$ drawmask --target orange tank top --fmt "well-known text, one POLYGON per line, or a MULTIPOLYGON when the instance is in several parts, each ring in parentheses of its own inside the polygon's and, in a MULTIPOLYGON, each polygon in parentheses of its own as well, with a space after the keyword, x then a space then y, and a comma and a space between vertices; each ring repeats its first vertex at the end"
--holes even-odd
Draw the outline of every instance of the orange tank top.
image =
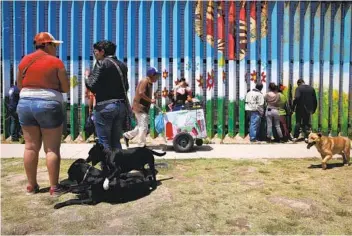
POLYGON ((64 68, 65 68, 63 62, 59 59, 55 57, 50 55, 39 49, 35 52, 28 55, 24 56, 20 63, 19 68, 21 74, 25 68, 31 63, 34 58, 40 56, 40 58, 34 60, 36 61, 30 65, 27 70, 25 76, 22 81, 22 88, 37 88, 52 89, 60 91, 60 84, 58 76, 58 70, 64 68), (41 56, 39 55, 44 54, 41 56))

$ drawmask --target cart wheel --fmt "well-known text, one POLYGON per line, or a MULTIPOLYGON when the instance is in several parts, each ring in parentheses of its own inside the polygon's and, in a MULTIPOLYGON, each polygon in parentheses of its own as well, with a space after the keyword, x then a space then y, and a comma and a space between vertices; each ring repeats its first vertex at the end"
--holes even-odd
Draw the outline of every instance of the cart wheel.
POLYGON ((201 139, 196 139, 195 142, 197 146, 202 146, 203 144, 203 140, 201 139))
POLYGON ((192 137, 189 133, 181 132, 174 137, 173 142, 173 146, 176 152, 188 152, 193 148, 194 142, 193 138, 192 137))

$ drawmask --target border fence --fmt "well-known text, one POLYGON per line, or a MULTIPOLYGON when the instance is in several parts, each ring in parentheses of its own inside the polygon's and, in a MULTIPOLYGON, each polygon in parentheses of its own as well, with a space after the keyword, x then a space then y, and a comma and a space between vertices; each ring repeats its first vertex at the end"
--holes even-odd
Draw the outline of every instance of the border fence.
MULTIPOLYGON (((104 39, 112 40, 117 46, 116 56, 127 64, 130 87, 129 98, 133 98, 137 82, 144 77, 148 66, 153 66, 162 71, 162 76, 153 89, 159 105, 165 107, 168 102, 167 95, 182 76, 186 79, 197 97, 204 101, 208 137, 245 136, 247 131, 244 104, 245 94, 260 80, 264 85, 264 94, 270 82, 280 83, 285 87, 284 94, 292 101, 297 80, 302 78, 316 89, 318 100, 318 108, 312 119, 312 130, 332 135, 352 135, 352 52, 351 42, 352 21, 352 1, 313 1, 153 1, 1 1, 1 81, 2 103, 2 135, 7 138, 9 125, 4 104, 7 100, 7 94, 16 77, 17 67, 22 57, 34 51, 33 38, 37 32, 48 31, 56 38, 65 41, 58 49, 58 56, 65 63, 71 82, 71 90, 64 97, 67 110, 67 121, 65 125, 65 135, 70 135, 74 141, 78 136, 87 139, 83 129, 87 114, 84 79, 86 69, 91 68, 94 60, 92 46, 94 42, 104 39)), ((154 118, 157 110, 152 107, 150 122, 152 138, 157 136, 154 128, 154 118)))

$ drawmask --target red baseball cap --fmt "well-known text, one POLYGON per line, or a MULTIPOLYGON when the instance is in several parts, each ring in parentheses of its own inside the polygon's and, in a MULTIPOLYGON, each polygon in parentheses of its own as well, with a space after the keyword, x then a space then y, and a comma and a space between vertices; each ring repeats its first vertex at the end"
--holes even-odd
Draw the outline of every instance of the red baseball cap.
POLYGON ((48 32, 41 32, 37 34, 36 35, 34 38, 34 44, 36 45, 40 45, 46 43, 52 43, 59 44, 63 43, 63 41, 57 40, 48 32))

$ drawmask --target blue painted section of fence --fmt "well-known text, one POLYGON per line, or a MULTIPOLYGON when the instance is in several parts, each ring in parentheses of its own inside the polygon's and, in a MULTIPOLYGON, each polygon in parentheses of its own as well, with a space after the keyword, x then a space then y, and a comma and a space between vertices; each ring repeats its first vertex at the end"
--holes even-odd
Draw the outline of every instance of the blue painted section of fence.
POLYGON ((105 33, 105 39, 110 40, 112 40, 112 32, 113 34, 112 27, 112 1, 108 0, 106 0, 105 3, 105 9, 104 7, 105 17, 104 25, 105 33))
POLYGON ((37 16, 36 14, 37 19, 36 24, 37 32, 42 32, 46 31, 45 26, 45 2, 43 1, 37 1, 37 16))
MULTIPOLYGON (((82 79, 81 88, 82 94, 85 94, 85 85, 84 80, 90 71, 90 57, 92 50, 92 44, 90 36, 90 28, 91 30, 90 23, 91 16, 90 9, 90 2, 88 1, 84 1, 83 5, 82 20, 82 63, 81 61, 82 68, 82 79)), ((81 103, 85 105, 85 96, 81 96, 81 103)))
POLYGON ((147 47, 145 45, 147 41, 147 23, 146 18, 147 14, 146 9, 146 1, 141 1, 139 7, 139 34, 140 34, 138 38, 139 40, 138 44, 139 46, 138 55, 139 59, 138 66, 138 75, 139 81, 143 79, 146 75, 146 51, 147 47))
POLYGON ((269 2, 272 4, 271 21, 271 62, 272 66, 271 67, 271 71, 269 79, 269 81, 275 83, 276 85, 279 81, 278 76, 279 76, 278 69, 279 69, 278 64, 279 53, 277 45, 278 45, 278 14, 277 10, 278 6, 278 3, 274 2, 269 2))
POLYGON ((352 55, 351 39, 352 29, 352 23, 351 25, 352 19, 351 17, 352 13, 352 3, 347 6, 343 6, 344 10, 344 14, 343 25, 344 32, 342 52, 343 59, 342 72, 342 82, 343 90, 342 88, 343 93, 342 100, 342 112, 341 117, 342 135, 348 135, 348 127, 352 127, 352 110, 351 103, 349 103, 351 95, 349 92, 351 91, 352 77, 352 65, 351 67, 352 55))
POLYGON ((323 49, 323 54, 322 52, 323 60, 323 75, 322 82, 323 90, 326 90, 323 97, 321 98, 323 104, 322 109, 322 130, 323 134, 327 135, 329 132, 329 106, 324 104, 325 101, 329 101, 330 99, 329 89, 330 87, 330 66, 331 38, 331 14, 332 8, 330 3, 321 3, 325 5, 324 6, 325 15, 324 16, 323 49))
MULTIPOLYGON (((30 1, 26 1, 25 4, 25 20, 24 27, 25 25, 24 36, 24 46, 25 54, 28 54, 33 51, 33 46, 34 32, 33 28, 34 22, 33 12, 34 8, 34 2, 30 1)), ((56 23, 56 20, 54 20, 52 21, 56 23)))
POLYGON ((101 16, 102 11, 102 2, 97 0, 96 2, 95 0, 94 11, 93 29, 93 43, 95 43, 103 39, 101 37, 102 27, 101 21, 102 15, 101 16))
MULTIPOLYGON (((194 48, 195 58, 195 94, 198 98, 202 99, 203 95, 203 82, 205 78, 203 71, 203 59, 204 53, 203 49, 204 45, 203 46, 204 34, 204 26, 203 28, 204 22, 203 3, 202 1, 198 1, 196 7, 200 8, 200 13, 199 15, 194 17, 195 19, 199 18, 201 22, 200 23, 199 27, 200 35, 199 35, 195 32, 194 36, 195 42, 194 48)), ((196 29, 198 23, 194 23, 196 29)), ((195 16, 196 14, 196 8, 194 14, 195 16)))
POLYGON ((193 28, 193 22, 192 13, 193 15, 192 6, 192 2, 189 0, 186 3, 184 13, 184 76, 186 80, 191 88, 195 88, 193 87, 197 85, 193 83, 192 74, 192 68, 193 66, 192 59, 193 51, 192 53, 193 47, 193 32, 192 34, 193 28))
POLYGON ((125 54, 124 37, 124 30, 125 26, 124 22, 125 16, 124 12, 125 6, 126 5, 124 1, 119 1, 117 2, 116 11, 116 44, 117 46, 116 51, 116 55, 119 60, 123 61, 124 59, 125 54))
MULTIPOLYGON (((136 84, 135 74, 136 70, 135 65, 135 61, 136 53, 135 55, 136 36, 135 34, 136 22, 135 20, 137 15, 136 8, 136 2, 132 1, 128 1, 127 25, 127 55, 128 77, 128 81, 131 88, 134 88, 136 84)), ((130 102, 134 96, 135 92, 135 90, 134 89, 130 89, 128 93, 128 98, 130 102)))
POLYGON ((158 68, 158 43, 158 21, 156 17, 153 17, 157 14, 158 10, 158 6, 159 2, 157 1, 152 1, 150 9, 150 43, 149 41, 150 47, 150 66, 158 68))
MULTIPOLYGON (((225 58, 224 71, 228 73, 227 81, 218 88, 220 73, 213 72, 217 63, 223 63, 214 52, 218 49, 218 33, 209 33, 208 37, 216 43, 206 43, 206 11, 209 1, 139 1, 125 1, 5 1, 1 1, 2 11, 1 20, 3 25, 1 46, 2 58, 2 97, 4 102, 11 82, 15 80, 19 61, 25 55, 34 51, 33 40, 35 34, 41 31, 49 31, 55 38, 65 41, 59 48, 59 57, 64 63, 70 75, 71 87, 70 94, 64 96, 65 101, 77 107, 85 104, 85 89, 83 81, 86 69, 92 67, 92 44, 105 38, 112 40, 117 44, 116 56, 121 60, 127 60, 130 89, 128 96, 133 99, 137 78, 145 77, 145 71, 149 65, 157 67, 164 73, 159 84, 155 84, 154 88, 166 92, 172 89, 175 83, 169 79, 184 76, 195 91, 197 96, 210 102, 206 113, 213 123, 208 125, 215 134, 219 123, 218 113, 210 110, 218 107, 209 101, 216 98, 215 93, 225 95, 225 108, 230 100, 234 117, 229 117, 227 110, 223 129, 226 133, 229 122, 233 122, 231 132, 238 130, 239 120, 241 124, 241 134, 245 134, 244 125, 243 106, 240 113, 233 103, 239 98, 243 100, 247 90, 246 74, 261 66, 256 79, 278 82, 281 76, 285 86, 294 88, 289 90, 292 96, 300 76, 315 87, 319 102, 317 113, 313 117, 313 130, 334 135, 340 132, 345 135, 351 132, 352 119, 351 82, 351 2, 288 2, 269 1, 269 12, 264 12, 264 2, 255 2, 255 20, 250 6, 253 2, 246 1, 245 14, 240 22, 245 22, 249 27, 247 32, 242 32, 241 40, 251 38, 248 34, 253 26, 257 26, 259 32, 255 41, 240 41, 239 22, 241 2, 236 2, 237 8, 234 21, 236 26, 235 46, 236 58, 228 59, 228 40, 225 40, 225 58), (209 77, 215 81, 214 87, 203 90, 209 77), (247 49, 241 50, 243 59, 239 60, 239 46, 247 49), (200 10, 196 13, 197 3, 205 6, 200 10)), ((229 30, 229 11, 230 3, 226 2, 224 9, 225 16, 226 34, 229 30)), ((75 120, 71 112, 70 127, 74 136, 83 128, 75 129, 75 120)), ((208 22, 216 31, 217 8, 211 14, 213 18, 208 22)), ((162 97, 162 106, 168 105, 164 96, 162 97)), ((211 2, 216 8, 220 2, 211 2)), ((8 125, 3 122, 5 134, 8 125)), ((6 116, 3 109, 2 117, 6 116)), ((70 111, 74 108, 66 107, 70 111)))
MULTIPOLYGON (((283 78, 283 85, 287 87, 288 87, 289 83, 289 79, 290 59, 290 54, 289 56, 290 48, 290 4, 286 3, 284 5, 283 28, 283 40, 282 44, 283 50, 282 74, 283 78)), ((287 91, 286 89, 285 93, 286 97, 288 95, 287 91)))
MULTIPOLYGON (((14 1, 13 4, 14 11, 13 18, 13 33, 14 31, 13 38, 13 45, 21 45, 23 42, 22 33, 22 29, 23 25, 21 17, 21 7, 23 3, 24 2, 14 1)), ((14 76, 12 79, 11 84, 15 84, 14 83, 17 77, 17 69, 23 53, 22 48, 23 47, 14 47, 13 50, 13 56, 14 60, 13 67, 13 72, 14 76)))
POLYGON ((303 77, 307 83, 309 83, 310 73, 310 48, 311 42, 310 44, 311 36, 310 37, 311 29, 310 30, 311 23, 311 3, 307 2, 304 3, 305 7, 304 23, 303 38, 303 42, 304 40, 303 49, 303 62, 304 60, 303 69, 303 77))
POLYGON ((56 3, 58 2, 53 1, 49 1, 48 12, 48 32, 49 32, 55 37, 57 37, 56 21, 57 17, 56 12, 56 3))
POLYGON ((172 54, 173 58, 173 62, 172 69, 173 67, 172 78, 172 86, 176 86, 175 82, 180 79, 181 73, 180 69, 181 59, 181 35, 179 31, 180 31, 181 25, 180 2, 175 0, 173 8, 173 22, 172 26, 173 34, 172 32, 173 42, 173 52, 172 54))
POLYGON ((163 91, 162 94, 162 107, 165 108, 166 104, 166 96, 167 90, 172 89, 170 88, 169 87, 169 74, 170 70, 169 66, 170 44, 170 23, 169 25, 170 19, 170 6, 171 2, 167 1, 163 1, 162 10, 162 26, 161 35, 168 35, 168 37, 162 37, 161 42, 161 53, 162 71, 162 75, 161 79, 162 81, 161 86, 162 84, 161 90, 163 91))
POLYGON ((333 17, 334 30, 332 42, 333 43, 332 48, 333 48, 332 52, 333 66, 332 87, 331 85, 332 91, 332 103, 330 112, 331 116, 331 134, 335 136, 338 134, 339 114, 340 90, 339 92, 340 86, 340 57, 341 51, 340 53, 341 27, 341 4, 335 4, 335 13, 333 17))
MULTIPOLYGON (((320 48, 321 44, 320 38, 321 28, 321 12, 322 8, 320 3, 316 3, 318 4, 315 7, 314 17, 313 24, 314 29, 313 30, 313 56, 312 54, 313 60, 313 81, 312 86, 313 86, 315 90, 317 95, 319 95, 320 81, 320 60, 321 52, 320 48)), ((319 128, 318 123, 319 125, 320 115, 320 106, 318 106, 316 111, 312 118, 312 131, 317 132, 319 128)), ((319 98, 318 96, 318 100, 320 100, 319 98)))

